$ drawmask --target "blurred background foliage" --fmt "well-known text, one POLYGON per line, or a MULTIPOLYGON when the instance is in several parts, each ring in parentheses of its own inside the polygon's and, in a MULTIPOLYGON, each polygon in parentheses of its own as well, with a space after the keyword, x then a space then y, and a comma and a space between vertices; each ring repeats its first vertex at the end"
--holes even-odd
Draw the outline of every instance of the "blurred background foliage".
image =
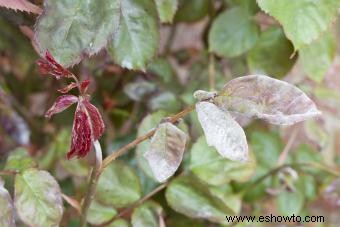
MULTIPOLYGON (((193 92, 198 89, 219 89, 232 78, 253 73, 261 73, 290 82, 305 91, 316 103, 323 113, 322 117, 289 127, 276 127, 260 121, 243 122, 254 162, 250 164, 240 164, 220 157, 215 149, 207 146, 195 113, 190 114, 180 125, 190 136, 181 166, 176 175, 158 192, 141 205, 118 218, 116 216, 134 202, 151 192, 158 186, 142 154, 146 152, 149 141, 145 141, 106 169, 99 182, 95 202, 91 205, 89 220, 92 225, 100 225, 116 218, 109 226, 168 226, 172 227, 201 226, 226 226, 225 215, 324 215, 326 223, 311 223, 307 226, 337 226, 340 220, 340 180, 339 176, 340 154, 340 48, 336 45, 340 40, 340 21, 331 15, 335 12, 320 3, 319 9, 332 19, 332 26, 322 32, 318 32, 310 43, 302 45, 299 37, 304 31, 304 23, 296 32, 293 25, 307 18, 307 23, 314 23, 302 9, 299 16, 294 15, 294 3, 282 0, 266 5, 266 1, 238 0, 180 0, 172 24, 171 4, 158 13, 164 23, 159 23, 159 40, 157 57, 149 58, 143 70, 131 70, 121 67, 115 56, 104 50, 72 67, 72 71, 81 78, 91 80, 90 91, 93 102, 103 114, 106 127, 105 135, 101 140, 105 156, 152 129, 165 117, 169 116, 194 103, 193 92), (272 10, 273 4, 278 7, 287 2, 286 8, 272 10), (260 9, 259 5, 270 13, 271 17, 260 9)), ((66 160, 65 155, 69 149, 73 110, 68 110, 48 120, 43 117, 44 113, 58 95, 56 90, 65 85, 65 81, 57 81, 39 74, 35 62, 39 57, 32 42, 36 15, 0 8, 0 169, 23 169, 35 166, 48 171, 58 180, 62 193, 80 201, 83 195, 89 170, 89 160, 66 160)), ((66 203, 61 226, 78 226, 78 213, 66 203)), ((1 176, 6 182, 5 186, 12 192, 13 178, 6 176, 1 176)), ((253 226, 257 223, 232 223, 236 227, 253 226)), ((42 1, 31 1, 41 7, 42 1)))

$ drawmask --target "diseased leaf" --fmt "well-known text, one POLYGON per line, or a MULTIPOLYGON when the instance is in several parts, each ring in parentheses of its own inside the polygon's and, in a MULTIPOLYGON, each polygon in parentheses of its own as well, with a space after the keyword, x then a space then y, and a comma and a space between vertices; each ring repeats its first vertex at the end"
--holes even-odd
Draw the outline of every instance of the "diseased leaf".
POLYGON ((110 164, 103 172, 98 182, 96 193, 96 197, 101 203, 119 208, 124 207, 138 200, 141 196, 141 189, 138 177, 135 174, 131 168, 121 162, 116 161, 110 164))
POLYGON ((295 63, 296 57, 290 58, 294 51, 294 48, 290 41, 286 38, 281 28, 277 27, 272 27, 261 33, 260 39, 256 44, 249 52, 247 56, 247 62, 251 72, 254 73, 267 74, 271 75, 276 78, 281 78, 287 74, 295 63))
POLYGON ((201 218, 206 219, 212 222, 218 223, 222 223, 226 222, 225 215, 236 215, 225 203, 224 205, 224 200, 221 200, 220 193, 217 197, 215 192, 211 191, 203 184, 196 180, 191 176, 180 176, 171 182, 167 188, 165 196, 168 203, 170 207, 176 211, 185 215, 192 218, 201 218))
POLYGON ((0 216, 0 226, 9 227, 15 227, 14 211, 13 202, 10 195, 7 190, 3 187, 3 183, 0 178, 0 211, 1 209, 0 216))
POLYGON ((250 161, 245 163, 241 163, 236 161, 232 161, 219 155, 217 151, 213 147, 209 147, 203 135, 196 142, 193 146, 191 151, 190 166, 191 171, 201 180, 211 185, 224 185, 232 180, 243 182, 248 180, 255 172, 256 163, 253 153, 250 154, 250 161))
POLYGON ((157 52, 159 38, 159 34, 157 22, 157 14, 154 3, 153 1, 145 0, 120 0, 120 24, 118 29, 114 34, 108 45, 109 53, 116 62, 123 67, 130 69, 139 69, 144 70, 147 64, 157 52))
POLYGON ((131 222, 133 227, 161 227, 161 223, 164 223, 162 216, 163 209, 162 208, 159 204, 155 203, 156 202, 149 201, 134 209, 132 216, 131 222))
POLYGON ((209 50, 221 56, 226 57, 233 57, 238 56, 244 53, 254 46, 258 39, 259 33, 259 29, 255 22, 249 14, 243 9, 239 7, 235 7, 220 14, 213 22, 211 29, 209 33, 209 50))
POLYGON ((331 34, 325 32, 321 37, 310 44, 305 46, 300 49, 299 54, 304 70, 307 74, 307 76, 317 82, 321 82, 323 79, 331 64, 332 63, 336 53, 335 41, 331 34))
POLYGON ((155 177, 159 182, 163 182, 173 175, 178 168, 182 160, 187 138, 186 134, 171 123, 167 122, 159 125, 153 137, 152 137, 149 150, 143 155, 147 159, 155 177))
POLYGON ((40 227, 53 226, 58 226, 63 214, 63 205, 60 188, 56 181, 48 172, 35 169, 29 169, 20 174, 16 175, 15 180, 15 207, 22 221, 28 225, 40 227))
POLYGON ((108 40, 113 33, 117 30, 120 17, 120 0, 114 0, 110 1, 102 0, 66 0, 62 1, 46 0, 44 6, 44 12, 39 19, 36 25, 35 38, 41 53, 45 53, 46 50, 49 50, 59 63, 65 66, 70 66, 76 64, 85 56, 90 56, 98 52, 106 45, 108 40))
POLYGON ((161 22, 165 23, 168 22, 172 22, 173 19, 177 9, 178 4, 178 0, 155 0, 159 17, 161 22))
POLYGON ((307 0, 290 1, 284 0, 257 0, 259 7, 279 21, 282 25, 286 35, 293 43, 296 51, 306 44, 309 44, 327 30, 334 19, 340 6, 340 1, 336 0, 317 0, 313 1, 307 0))
POLYGON ((40 14, 42 12, 41 8, 37 6, 26 0, 0 0, 0 7, 5 7, 9 9, 14 9, 12 10, 18 11, 16 10, 27 12, 36 14, 40 14))
POLYGON ((244 132, 240 125, 237 123, 229 113, 223 111, 212 103, 206 102, 200 102, 196 104, 196 109, 198 116, 199 121, 204 131, 208 146, 214 146, 220 155, 231 160, 236 161, 244 162, 248 160, 248 147, 246 137, 244 132))
POLYGON ((99 225, 104 223, 112 219, 117 213, 117 211, 112 207, 103 205, 95 200, 93 200, 89 209, 87 218, 88 222, 92 224, 93 225, 99 225))
POLYGON ((18 148, 12 151, 11 151, 7 159, 6 164, 4 169, 6 170, 21 171, 26 170, 24 169, 32 168, 37 166, 37 164, 32 157, 29 156, 28 151, 24 148, 18 148))
POLYGON ((320 115, 320 112, 317 108, 312 100, 308 96, 295 86, 283 81, 278 80, 267 76, 259 75, 250 75, 237 78, 230 81, 225 85, 222 92, 214 99, 214 103, 225 111, 236 113, 249 118, 258 118, 263 119, 273 124, 284 125, 289 125, 320 115))
POLYGON ((209 11, 212 6, 210 0, 179 0, 179 4, 178 9, 175 16, 175 21, 178 22, 194 22, 199 20, 208 15, 209 11))
POLYGON ((77 102, 78 102, 78 97, 71 95, 62 95, 57 98, 55 102, 50 109, 46 112, 45 117, 51 118, 52 116, 53 115, 59 113, 63 111, 69 107, 73 104, 77 102))

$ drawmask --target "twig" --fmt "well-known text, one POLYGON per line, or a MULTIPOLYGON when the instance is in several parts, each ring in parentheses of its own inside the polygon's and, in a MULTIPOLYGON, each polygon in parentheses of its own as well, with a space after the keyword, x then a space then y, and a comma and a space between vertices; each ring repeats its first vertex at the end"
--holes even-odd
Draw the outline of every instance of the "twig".
POLYGON ((171 49, 176 33, 176 25, 172 25, 170 29, 170 33, 167 40, 166 44, 164 48, 164 55, 168 55, 170 53, 171 49))
POLYGON ((215 58, 213 53, 210 53, 209 56, 209 64, 208 71, 209 85, 210 91, 214 91, 215 89, 215 58))
POLYGON ((293 132, 292 132, 290 137, 289 138, 288 143, 287 141, 286 145, 280 155, 277 162, 277 166, 278 166, 282 165, 285 161, 287 157, 289 152, 291 149, 295 139, 296 139, 296 135, 297 136, 300 129, 300 125, 297 125, 293 132))
POLYGON ((15 170, 1 170, 0 173, 0 175, 15 175, 20 172, 17 171, 15 170))
POLYGON ((81 207, 80 227, 86 227, 88 210, 94 197, 95 192, 98 180, 101 172, 100 172, 102 164, 102 152, 100 144, 98 140, 94 141, 94 145, 96 153, 96 162, 91 172, 88 189, 87 189, 85 197, 81 207))
MULTIPOLYGON (((108 156, 103 160, 102 168, 99 170, 100 174, 103 170, 105 168, 114 160, 136 146, 140 143, 152 137, 157 129, 154 129, 149 132, 137 138, 128 144, 124 146, 116 151, 114 151, 108 156)), ((174 123, 195 109, 194 105, 188 107, 182 111, 173 116, 169 118, 168 117, 168 122, 174 123)))
POLYGON ((110 220, 104 223, 103 225, 105 225, 109 224, 118 218, 122 217, 127 214, 130 213, 133 209, 142 204, 147 200, 156 194, 164 189, 169 183, 169 181, 160 185, 146 195, 142 198, 133 204, 129 207, 123 210, 117 215, 115 216, 110 220))

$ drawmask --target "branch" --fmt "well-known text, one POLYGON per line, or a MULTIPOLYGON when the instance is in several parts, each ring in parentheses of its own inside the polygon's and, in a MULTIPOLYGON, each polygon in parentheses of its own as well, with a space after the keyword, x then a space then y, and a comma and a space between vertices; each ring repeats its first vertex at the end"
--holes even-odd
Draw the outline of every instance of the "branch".
MULTIPOLYGON (((137 138, 128 144, 124 146, 116 151, 113 152, 103 160, 103 163, 101 168, 99 171, 100 173, 104 171, 102 170, 107 167, 110 163, 120 156, 124 154, 128 151, 136 146, 140 143, 152 137, 157 129, 154 129, 149 132, 137 138)), ((196 108, 195 107, 194 105, 188 107, 182 111, 168 118, 167 121, 171 123, 175 123, 176 122, 181 118, 185 116, 196 108)))
POLYGON ((86 227, 88 210, 94 197, 98 180, 101 172, 100 172, 102 164, 102 152, 100 144, 98 140, 96 140, 95 142, 94 140, 94 144, 96 155, 96 162, 91 172, 88 189, 87 189, 85 197, 81 207, 80 227, 86 227))

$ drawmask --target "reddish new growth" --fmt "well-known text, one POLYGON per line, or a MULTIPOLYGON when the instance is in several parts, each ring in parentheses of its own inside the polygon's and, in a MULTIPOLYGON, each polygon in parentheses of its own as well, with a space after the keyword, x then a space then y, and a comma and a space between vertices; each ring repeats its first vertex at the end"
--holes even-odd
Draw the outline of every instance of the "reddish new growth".
POLYGON ((68 70, 66 69, 58 63, 56 61, 48 51, 46 51, 44 59, 39 59, 37 62, 38 65, 41 73, 44 74, 50 74, 54 76, 58 80, 64 77, 68 77, 73 74, 68 70))
POLYGON ((78 103, 76 108, 72 131, 72 138, 70 151, 67 154, 67 158, 70 159, 74 157, 80 158, 86 156, 91 150, 93 142, 101 137, 105 128, 102 118, 97 108, 89 102, 89 96, 85 94, 90 82, 89 80, 85 80, 79 83, 72 73, 56 62, 49 52, 46 52, 45 59, 41 59, 37 62, 41 72, 49 73, 59 79, 63 77, 74 78, 76 81, 71 83, 64 88, 57 90, 61 93, 66 94, 73 88, 77 87, 80 93, 79 97, 72 95, 63 95, 58 97, 50 109, 46 112, 45 116, 49 118, 54 114, 62 112, 74 103, 78 103))

